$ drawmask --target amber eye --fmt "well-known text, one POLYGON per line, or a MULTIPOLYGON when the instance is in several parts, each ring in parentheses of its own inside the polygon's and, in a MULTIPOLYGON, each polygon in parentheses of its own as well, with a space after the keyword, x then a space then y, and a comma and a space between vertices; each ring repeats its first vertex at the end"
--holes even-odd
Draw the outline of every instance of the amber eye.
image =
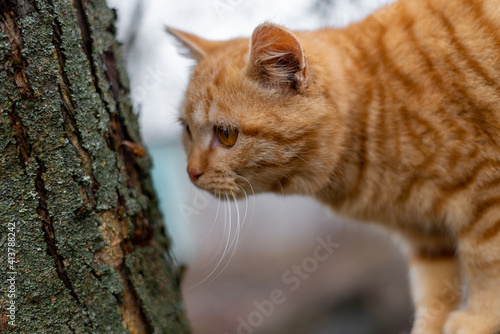
POLYGON ((232 147, 235 144, 238 137, 238 132, 236 129, 228 127, 224 127, 220 126, 222 127, 216 127, 216 133, 220 142, 224 145, 228 147, 232 147))

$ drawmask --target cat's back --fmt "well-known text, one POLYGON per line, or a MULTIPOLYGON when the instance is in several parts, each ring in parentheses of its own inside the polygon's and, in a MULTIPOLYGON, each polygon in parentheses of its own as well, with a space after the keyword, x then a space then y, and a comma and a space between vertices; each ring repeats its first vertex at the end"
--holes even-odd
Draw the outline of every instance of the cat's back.
MULTIPOLYGON (((420 83, 424 85, 430 80, 438 80, 440 89, 446 92, 447 96, 455 101, 464 101, 464 109, 490 109, 500 117, 500 7, 497 0, 430 0, 422 1, 402 0, 401 16, 392 29, 393 35, 406 34, 407 39, 399 42, 408 50, 409 70, 421 75, 420 83)), ((393 45, 396 50, 399 46, 393 45)))
MULTIPOLYGON (((421 100, 427 100, 431 103, 427 113, 436 113, 436 109, 447 110, 455 120, 468 123, 468 128, 481 137, 476 139, 482 143, 487 136, 489 142, 500 143, 500 8, 497 0, 430 0, 422 1, 402 0, 401 16, 393 28, 394 34, 407 34, 407 40, 401 42, 407 50, 408 70, 414 73, 416 85, 420 86, 423 93, 414 103, 412 110, 418 110, 419 105, 426 105, 421 100)), ((400 60, 404 61, 404 55, 400 60)))
MULTIPOLYGON (((360 136, 359 143, 367 142, 368 160, 372 167, 367 169, 365 182, 370 185, 364 190, 364 207, 373 208, 372 202, 377 203, 381 188, 393 189, 381 201, 403 206, 409 203, 421 203, 420 191, 427 191, 440 198, 446 198, 464 190, 462 186, 471 183, 467 195, 460 198, 459 207, 468 205, 466 198, 474 198, 485 189, 481 182, 489 179, 491 170, 474 172, 483 165, 489 166, 500 159, 500 6, 497 0, 401 0, 340 32, 347 76, 353 90, 350 105, 358 118, 352 122, 354 128, 364 119, 367 136, 360 136), (376 151, 377 142, 383 142, 387 149, 376 151), (470 183, 470 175, 482 174, 470 183), (380 171, 384 172, 387 181, 381 180, 380 171)), ((429 212, 441 212, 440 206, 424 200, 429 206, 429 212)), ((353 198, 353 211, 360 211, 359 198, 353 198)), ((386 212, 392 209, 380 205, 386 212)))
MULTIPOLYGON (((353 25, 345 30, 346 38, 353 45, 348 51, 357 63, 356 72, 360 68, 371 75, 363 76, 369 80, 376 78, 376 84, 392 94, 396 103, 404 104, 405 108, 420 114, 435 114, 435 109, 447 110, 459 118, 464 117, 483 121, 491 125, 496 124, 500 119, 500 7, 498 0, 401 0, 380 10, 362 22, 353 25)), ((374 83, 361 82, 359 86, 369 86, 374 83)))

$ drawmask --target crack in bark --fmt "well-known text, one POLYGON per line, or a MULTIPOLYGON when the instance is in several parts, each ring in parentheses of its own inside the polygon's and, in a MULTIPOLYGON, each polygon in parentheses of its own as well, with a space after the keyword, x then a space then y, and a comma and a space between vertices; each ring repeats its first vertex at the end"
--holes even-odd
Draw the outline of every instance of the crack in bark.
POLYGON ((95 278, 100 282, 102 282, 102 278, 101 275, 96 272, 94 268, 91 267, 90 271, 91 275, 95 278))
MULTIPOLYGON (((125 263, 125 256, 134 252, 134 244, 130 241, 135 232, 132 232, 129 237, 122 240, 119 246, 122 252, 122 256, 121 263, 115 267, 115 271, 119 274, 124 288, 123 295, 123 299, 115 295, 119 304, 119 309, 127 329, 133 334, 154 333, 154 329, 144 309, 144 306, 139 297, 134 287, 127 267, 125 263)), ((124 199, 118 192, 118 199, 117 208, 121 208, 125 207, 124 199)), ((126 224, 126 220, 120 219, 122 224, 126 224)), ((120 216, 119 210, 116 210, 116 215, 120 216)), ((136 225, 134 224, 134 230, 136 225)))
POLYGON ((33 91, 28 82, 25 70, 28 64, 22 53, 23 47, 23 43, 22 36, 16 21, 14 10, 17 7, 10 1, 3 1, 0 5, 0 25, 7 36, 7 42, 11 45, 11 49, 9 53, 6 57, 6 64, 11 64, 14 71, 13 76, 15 84, 23 99, 32 100, 34 99, 33 91))
POLYGON ((147 212, 144 210, 135 217, 134 228, 131 235, 129 239, 132 244, 142 247, 149 247, 153 245, 154 237, 154 229, 147 216, 147 212))
POLYGON ((116 69, 116 63, 115 56, 113 51, 108 50, 104 52, 102 57, 105 65, 105 72, 106 78, 111 85, 116 106, 118 113, 111 116, 110 129, 110 134, 112 138, 116 138, 115 147, 123 158, 128 176, 128 184, 129 188, 135 188, 140 184, 137 170, 140 170, 136 163, 136 157, 145 154, 144 148, 140 145, 133 142, 123 126, 119 116, 121 109, 119 98, 120 98, 120 87, 118 79, 118 73, 116 69))
MULTIPOLYGON (((126 134, 120 121, 118 114, 112 114, 110 121, 110 137, 115 149, 123 159, 128 178, 127 179, 128 187, 132 189, 141 186, 139 172, 140 168, 136 163, 136 156, 130 149, 126 143, 126 134)), ((130 236, 124 241, 127 250, 127 254, 133 252, 133 246, 147 247, 152 245, 154 241, 154 227, 152 219, 148 216, 148 211, 144 210, 133 217, 132 216, 134 228, 130 236)))
POLYGON ((111 114, 103 93, 99 85, 99 79, 96 70, 93 54, 93 50, 92 39, 90 30, 90 26, 86 14, 84 4, 81 0, 72 0, 72 4, 76 11, 77 22, 82 40, 82 47, 87 58, 88 62, 93 85, 103 104, 107 112, 111 114))
MULTIPOLYGON (((31 100, 33 97, 32 89, 29 87, 24 70, 27 66, 27 62, 22 53, 22 37, 15 18, 14 10, 17 6, 9 0, 0 3, 0 26, 7 36, 7 42, 11 45, 11 49, 4 59, 5 71, 8 67, 12 67, 13 71, 12 75, 17 88, 22 98, 31 100)), ((23 124, 21 118, 16 111, 16 102, 9 99, 11 103, 11 109, 8 115, 14 131, 14 136, 18 145, 19 153, 19 160, 22 168, 25 168, 31 155, 31 146, 28 139, 28 130, 23 124)))
POLYGON ((111 144, 108 140, 108 146, 123 157, 128 175, 128 184, 129 188, 135 188, 139 183, 137 180, 137 174, 135 170, 135 156, 124 149, 123 145, 128 146, 122 142, 131 142, 122 126, 119 115, 121 111, 119 100, 120 85, 118 81, 118 74, 116 70, 114 52, 110 51, 105 51, 101 57, 106 68, 105 74, 111 85, 116 105, 117 113, 111 113, 107 104, 104 99, 104 95, 99 85, 99 80, 94 62, 92 40, 89 24, 85 11, 84 5, 82 0, 72 0, 73 5, 76 10, 77 20, 82 39, 82 45, 86 55, 89 65, 93 84, 110 117, 110 124, 109 137, 111 144))
POLYGON ((45 188, 45 183, 43 179, 43 175, 46 171, 44 163, 40 159, 36 158, 39 167, 36 172, 35 185, 36 190, 39 197, 39 204, 37 210, 37 212, 42 222, 42 230, 44 233, 44 238, 47 245, 47 252, 54 260, 58 276, 69 291, 70 294, 80 306, 82 305, 77 295, 74 290, 71 282, 65 270, 64 259, 61 255, 58 254, 54 231, 53 222, 50 216, 47 205, 48 194, 45 188))
MULTIPOLYGON (((119 152, 119 154, 123 159, 128 178, 127 179, 128 187, 133 189, 141 185, 141 177, 140 173, 141 169, 136 162, 136 158, 145 155, 145 149, 140 145, 132 142, 130 137, 123 126, 119 116, 121 109, 119 99, 119 84, 114 53, 111 51, 105 51, 103 58, 106 68, 105 74, 113 89, 113 93, 117 109, 119 113, 111 115, 110 120, 109 137, 114 150, 119 152)), ((154 227, 147 211, 145 210, 133 217, 134 223, 134 228, 130 237, 125 242, 126 250, 133 251, 134 244, 143 247, 152 246, 154 238, 154 227)))
POLYGON ((19 158, 22 168, 25 168, 31 155, 31 146, 28 140, 28 129, 24 126, 20 117, 16 112, 15 106, 15 102, 12 102, 11 110, 8 114, 13 128, 15 133, 15 138, 19 148, 19 158))
POLYGON ((36 2, 36 0, 29 0, 29 2, 33 9, 37 12, 39 12, 39 10, 38 6, 36 2))
POLYGON ((105 51, 102 56, 102 58, 106 68, 106 72, 105 72, 110 83, 111 83, 111 87, 113 92, 113 96, 116 102, 118 103, 119 97, 119 90, 120 86, 118 82, 118 75, 116 69, 114 65, 116 61, 115 62, 115 57, 114 52, 110 51, 105 51))
POLYGON ((83 4, 81 0, 73 0, 72 3, 76 11, 77 21, 80 32, 82 39, 82 46, 88 60, 89 65, 91 73, 95 88, 98 89, 96 72, 95 69, 93 58, 92 42, 90 32, 90 28, 88 22, 83 4))
MULTIPOLYGON (((144 148, 140 145, 133 143, 123 126, 120 117, 121 110, 119 98, 120 98, 120 86, 118 78, 118 73, 116 69, 116 57, 112 50, 105 51, 101 56, 102 61, 104 62, 106 79, 110 82, 116 106, 117 113, 111 113, 103 97, 103 93, 99 86, 99 79, 97 75, 94 62, 92 40, 89 25, 82 0, 73 0, 73 5, 76 10, 78 24, 82 38, 82 44, 89 63, 92 79, 97 92, 104 104, 110 116, 110 123, 108 141, 108 146, 120 155, 123 159, 127 173, 127 186, 132 189, 136 188, 140 185, 139 176, 137 170, 140 170, 135 161, 136 157, 145 154, 144 148)), ((147 212, 142 215, 134 217, 134 229, 137 233, 132 235, 130 239, 134 245, 151 245, 154 235, 151 220, 147 216, 147 212)))
POLYGON ((70 87, 70 83, 65 71, 65 65, 66 59, 64 55, 61 51, 61 43, 62 29, 57 19, 54 19, 53 26, 53 36, 52 43, 54 47, 56 56, 58 63, 59 75, 59 79, 58 91, 62 101, 61 108, 64 121, 63 124, 67 137, 78 153, 83 163, 85 174, 90 177, 91 183, 83 186, 84 191, 80 192, 84 200, 84 205, 74 213, 78 214, 85 211, 87 203, 90 203, 94 208, 97 202, 95 195, 99 189, 99 185, 93 175, 92 158, 89 152, 80 145, 82 138, 77 125, 75 117, 76 111, 76 105, 72 98, 72 93, 70 87))
MULTIPOLYGON (((120 276, 124 287, 123 295, 123 299, 115 295, 119 304, 119 308, 122 314, 127 329, 133 334, 147 334, 154 333, 154 328, 152 325, 143 308, 143 304, 140 299, 135 288, 124 260, 116 269, 120 276)), ((126 253, 122 243, 122 247, 124 254, 126 253)))
MULTIPOLYGON (((134 252, 133 246, 127 238, 130 234, 129 225, 129 220, 123 209, 124 205, 123 198, 119 196, 116 208, 105 211, 99 213, 99 218, 102 224, 100 229, 106 245, 94 254, 94 262, 101 263, 112 267, 119 277, 123 287, 121 293, 114 293, 124 326, 131 334, 154 333, 152 324, 146 313, 145 306, 134 287, 129 269, 126 263, 126 256, 134 252)), ((98 275, 94 271, 93 274, 98 275)))
POLYGON ((130 150, 126 149, 126 145, 123 141, 127 141, 127 136, 123 128, 119 115, 115 113, 110 116, 109 139, 110 137, 111 141, 112 148, 123 158, 124 163, 127 174, 127 184, 130 189, 136 188, 140 183, 138 180, 138 176, 136 168, 135 155, 130 153, 130 150))

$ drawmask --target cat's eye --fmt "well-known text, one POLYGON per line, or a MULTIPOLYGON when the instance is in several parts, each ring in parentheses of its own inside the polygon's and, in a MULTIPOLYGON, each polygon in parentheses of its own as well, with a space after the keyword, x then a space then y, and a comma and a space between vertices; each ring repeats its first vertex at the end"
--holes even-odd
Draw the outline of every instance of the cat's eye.
POLYGON ((235 144, 238 137, 238 132, 235 128, 227 127, 220 126, 215 129, 219 142, 228 147, 232 147, 235 144))
POLYGON ((191 136, 191 133, 190 128, 188 124, 189 123, 185 123, 185 128, 188 135, 191 136))

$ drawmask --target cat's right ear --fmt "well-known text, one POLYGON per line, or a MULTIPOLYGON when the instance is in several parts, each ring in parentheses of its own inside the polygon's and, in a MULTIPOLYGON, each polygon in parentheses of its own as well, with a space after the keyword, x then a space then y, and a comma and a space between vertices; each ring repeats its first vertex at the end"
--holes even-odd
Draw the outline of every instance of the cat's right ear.
POLYGON ((184 47, 186 51, 186 55, 198 62, 206 58, 209 54, 220 46, 222 42, 209 41, 201 38, 195 35, 188 33, 166 26, 165 28, 168 33, 174 37, 184 47))
POLYGON ((284 87, 297 91, 302 90, 307 84, 307 77, 306 59, 301 44, 295 35, 287 29, 281 26, 270 23, 265 23, 256 27, 252 35, 250 43, 250 65, 249 70, 251 75, 260 81, 268 85, 284 87))

